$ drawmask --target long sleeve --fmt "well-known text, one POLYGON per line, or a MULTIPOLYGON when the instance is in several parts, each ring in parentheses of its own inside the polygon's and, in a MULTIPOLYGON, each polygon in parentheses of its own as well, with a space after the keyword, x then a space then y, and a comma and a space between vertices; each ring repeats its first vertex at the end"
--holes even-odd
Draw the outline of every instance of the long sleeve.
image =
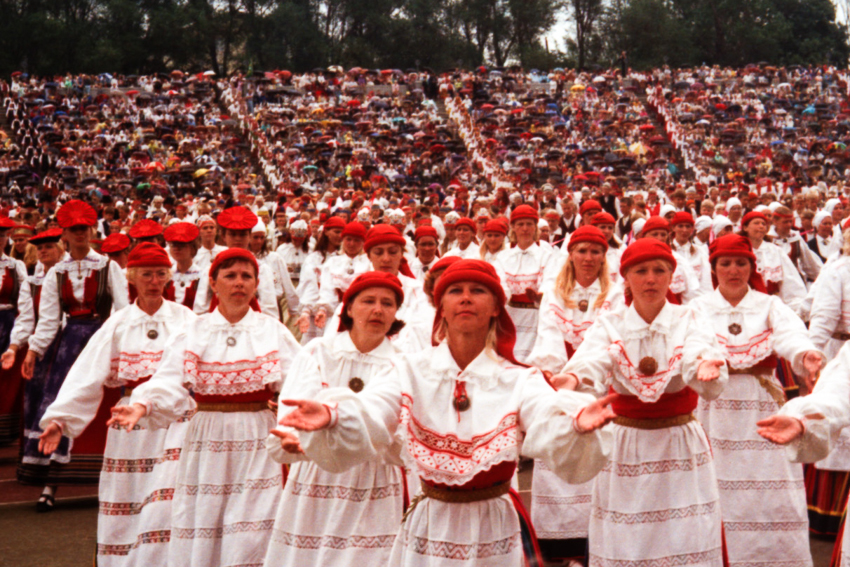
POLYGON ((129 404, 139 403, 145 406, 147 410, 146 416, 147 424, 153 428, 165 428, 194 406, 189 390, 185 387, 184 368, 184 362, 186 354, 187 334, 184 330, 175 336, 164 353, 162 361, 151 379, 140 386, 134 389, 129 404))
POLYGON ((280 311, 274 284, 274 277, 270 267, 265 264, 260 264, 259 279, 257 292, 259 305, 262 312, 276 319, 280 320, 280 311))
POLYGON ((812 301, 810 316, 809 335, 814 346, 821 350, 825 349, 832 335, 836 330, 840 319, 843 291, 843 283, 839 277, 830 277, 834 271, 828 268, 823 271, 822 275, 813 286, 812 291, 817 287, 817 293, 811 293, 812 301))
POLYGON ((823 265, 822 260, 806 245, 804 241, 798 240, 799 244, 800 256, 799 261, 801 269, 808 280, 814 281, 818 278, 823 265))
MULTIPOLYGON (((803 322, 792 309, 776 298, 771 299, 769 317, 769 326, 773 331, 773 349, 780 356, 790 361, 794 372, 798 374, 805 374, 805 369, 802 362, 806 351, 818 350, 813 343, 803 322)), ((825 356, 820 352, 822 360, 826 362, 825 356)))
POLYGON ((286 297, 289 310, 293 313, 297 312, 299 305, 299 297, 292 282, 286 262, 277 254, 278 261, 281 267, 281 281, 283 292, 286 297))
POLYGON ((319 290, 315 263, 313 256, 309 256, 302 265, 299 282, 300 300, 299 307, 300 309, 299 314, 307 313, 312 315, 319 300, 319 290))
POLYGON ((58 285, 55 271, 52 267, 45 277, 39 304, 39 317, 34 333, 29 339, 29 348, 41 358, 59 331, 62 318, 62 312, 59 301, 58 285))
POLYGON ((324 309, 329 315, 333 313, 338 303, 339 303, 333 283, 332 270, 332 262, 327 262, 321 274, 318 289, 318 297, 316 307, 324 309))
POLYGON ((574 429, 574 419, 580 410, 595 400, 595 396, 571 391, 552 391, 539 372, 534 372, 524 383, 520 411, 520 424, 526 430, 521 453, 530 458, 541 458, 549 468, 569 483, 578 484, 588 481, 598 474, 607 463, 614 436, 607 427, 588 433, 580 433, 574 429))
POLYGON ((689 386, 702 397, 708 400, 716 399, 721 393, 729 379, 728 367, 725 363, 719 369, 719 377, 711 381, 701 381, 697 379, 698 365, 707 360, 718 360, 725 361, 725 355, 718 345, 715 333, 711 325, 700 321, 697 317, 700 312, 690 308, 687 315, 688 319, 688 327, 682 350, 682 378, 685 384, 689 386))
POLYGON ((336 405, 337 422, 330 427, 316 432, 300 432, 301 443, 306 455, 320 467, 331 472, 341 472, 364 462, 378 459, 389 452, 394 443, 401 413, 401 387, 396 368, 390 365, 372 379, 358 395, 347 388, 340 387, 322 390, 316 399, 323 403, 336 405))
POLYGON ((566 364, 568 359, 562 332, 558 327, 555 313, 552 308, 557 300, 551 295, 556 292, 552 289, 547 289, 539 314, 537 334, 533 348, 527 362, 532 365, 543 370, 558 373, 566 364))
POLYGON ((198 315, 202 315, 210 311, 212 296, 212 292, 209 283, 209 264, 202 272, 200 279, 199 277, 198 287, 193 308, 194 313, 198 315))
POLYGON ((108 272, 110 291, 112 297, 113 313, 129 305, 129 290, 127 281, 123 269, 115 262, 109 262, 109 272, 108 272))
POLYGON ((611 383, 611 376, 615 366, 608 352, 610 340, 607 330, 603 325, 597 322, 588 329, 583 341, 561 372, 575 374, 579 380, 580 388, 591 389, 600 395, 606 393, 611 383))
MULTIPOLYGON (((294 409, 281 403, 286 399, 316 399, 322 389, 322 378, 319 366, 313 350, 302 349, 295 358, 289 370, 289 377, 285 380, 279 396, 277 418, 278 423, 286 415, 294 409)), ((302 454, 292 454, 284 451, 281 447, 279 438, 270 434, 265 442, 270 455, 275 461, 288 464, 308 459, 302 454)), ((292 433, 300 438, 300 433, 295 429, 277 424, 275 430, 292 433)))
POLYGON ((40 422, 40 426, 43 430, 54 420, 63 424, 63 433, 72 439, 80 435, 95 416, 102 400, 104 384, 112 373, 112 347, 116 324, 109 321, 100 328, 91 338, 69 371, 54 402, 48 407, 40 422))
POLYGON ((23 279, 20 289, 18 300, 18 313, 10 338, 10 345, 15 345, 22 348, 33 332, 35 327, 35 319, 34 306, 30 284, 23 279))
POLYGON ((780 258, 783 274, 783 280, 781 285, 779 294, 782 301, 798 314, 802 314, 802 304, 807 294, 807 290, 801 278, 799 273, 787 255, 781 253, 780 258))

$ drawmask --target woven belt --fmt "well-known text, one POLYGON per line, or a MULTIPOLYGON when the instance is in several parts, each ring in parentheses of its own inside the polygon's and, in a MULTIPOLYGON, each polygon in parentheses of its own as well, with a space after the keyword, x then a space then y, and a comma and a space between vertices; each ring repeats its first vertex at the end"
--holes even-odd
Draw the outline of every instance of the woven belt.
POLYGON ((522 309, 539 309, 534 303, 517 302, 510 300, 508 302, 508 306, 513 308, 522 309))
POLYGON ((268 402, 264 401, 257 401, 253 402, 229 403, 197 403, 197 411, 214 412, 256 412, 265 410, 269 410, 268 402))
POLYGON ((834 332, 831 336, 832 338, 837 340, 846 341, 850 340, 850 332, 834 332))
POLYGON ((429 498, 440 501, 450 503, 469 503, 487 500, 499 497, 509 492, 511 482, 507 481, 488 488, 468 490, 448 490, 434 487, 423 482, 421 484, 421 492, 414 497, 405 511, 402 518, 402 525, 406 521, 420 502, 425 498, 429 498))
POLYGON ((123 390, 123 395, 128 397, 131 396, 134 390, 134 388, 130 387, 124 387, 123 390))
POLYGON ((625 427, 647 430, 652 430, 668 428, 683 425, 696 420, 693 414, 690 413, 667 418, 649 419, 639 419, 620 416, 615 417, 614 423, 625 427))
POLYGON ((756 378, 759 384, 771 397, 780 407, 786 403, 787 399, 783 388, 772 379, 775 369, 774 367, 762 365, 756 365, 751 367, 736 369, 730 367, 729 374, 734 375, 738 374, 745 375, 750 375, 756 378))

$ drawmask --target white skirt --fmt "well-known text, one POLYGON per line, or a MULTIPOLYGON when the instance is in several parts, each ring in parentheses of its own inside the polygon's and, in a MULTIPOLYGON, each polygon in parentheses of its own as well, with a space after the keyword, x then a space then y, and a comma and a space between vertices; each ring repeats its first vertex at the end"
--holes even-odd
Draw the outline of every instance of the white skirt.
POLYGON ((506 309, 512 320, 516 328, 516 343, 514 349, 514 355, 517 361, 525 363, 532 351, 538 330, 539 308, 516 308, 507 306, 506 309))
POLYGON ((590 567, 653 567, 667 565, 684 565, 698 567, 723 567, 720 502, 711 451, 701 425, 696 420, 684 425, 650 431, 612 424, 615 439, 609 462, 595 480, 589 532, 590 567))
POLYGON ((393 547, 388 565, 394 567, 521 567, 524 561, 519 520, 516 510, 509 496, 505 495, 500 497, 472 503, 448 503, 428 498, 422 499, 403 524, 393 547))
POLYGON ((337 567, 386 565, 399 528, 404 506, 403 468, 370 461, 338 474, 326 472, 312 462, 298 462, 292 466, 279 504, 273 532, 264 565, 268 567, 310 566, 337 567))
MULTIPOLYGON (((809 525, 802 465, 788 462, 783 447, 765 440, 757 432, 757 422, 776 413, 780 406, 752 375, 732 374, 721 396, 713 402, 701 399, 696 415, 703 424, 713 451, 720 492, 723 520, 730 565, 749 566, 759 562, 788 567, 812 567, 808 529, 809 525)), ((776 389, 781 390, 779 383, 775 381, 776 389)))
POLYGON ((543 461, 535 459, 532 481, 532 494, 531 517, 537 537, 542 540, 563 540, 587 538, 594 480, 579 484, 569 484, 547 468, 543 461))
POLYGON ((275 422, 272 412, 264 410, 256 412, 198 412, 190 422, 182 452, 173 505, 172 533, 168 564, 172 567, 261 567, 267 549, 281 492, 282 468, 269 457, 265 442, 275 422))

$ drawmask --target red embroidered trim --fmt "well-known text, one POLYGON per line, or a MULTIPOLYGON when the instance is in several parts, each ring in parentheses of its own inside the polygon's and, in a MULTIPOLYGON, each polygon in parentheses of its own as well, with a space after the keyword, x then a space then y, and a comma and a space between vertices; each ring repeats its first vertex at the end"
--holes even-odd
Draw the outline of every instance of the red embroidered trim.
POLYGON ((112 359, 110 365, 110 371, 112 376, 105 383, 105 387, 117 387, 122 386, 127 382, 131 382, 152 376, 155 372, 162 358, 162 351, 154 352, 147 352, 143 351, 138 353, 127 353, 123 352, 119 353, 118 357, 112 359))
POLYGON ((192 496, 200 494, 205 495, 224 496, 232 494, 241 494, 248 490, 264 490, 277 487, 281 484, 282 475, 278 475, 274 477, 263 479, 251 479, 247 480, 243 483, 222 484, 180 485, 178 491, 181 494, 192 495, 192 496))
POLYGON ((334 499, 347 500, 355 502, 362 502, 368 500, 372 501, 402 495, 401 484, 394 484, 386 486, 361 489, 350 487, 326 485, 314 485, 303 483, 293 482, 291 494, 296 495, 321 499, 334 499))
POLYGON ((109 516, 117 515, 124 516, 138 515, 146 505, 155 502, 172 501, 175 489, 164 489, 156 490, 146 497, 144 501, 138 503, 134 502, 105 502, 101 501, 99 505, 99 514, 109 516))
POLYGON ((121 556, 128 555, 130 551, 137 549, 141 544, 166 543, 170 542, 171 530, 158 530, 138 534, 135 544, 97 544, 97 555, 113 556, 111 555, 121 556))
POLYGON ((709 503, 691 505, 680 508, 675 508, 634 513, 628 513, 602 509, 594 507, 592 517, 609 523, 630 525, 652 523, 657 523, 680 519, 714 514, 718 508, 717 500, 709 503))
POLYGON ((218 527, 212 528, 172 528, 172 534, 175 539, 220 539, 226 535, 249 532, 270 531, 274 524, 274 519, 267 520, 239 522, 218 527))
POLYGON ((750 531, 764 532, 779 531, 808 531, 808 521, 800 522, 734 522, 724 521, 724 529, 729 532, 750 531))
POLYGON ((716 335, 719 345, 726 350, 726 357, 731 365, 730 374, 734 373, 733 368, 744 368, 753 366, 772 354, 772 350, 770 347, 769 340, 772 335, 772 329, 768 329, 750 338, 746 344, 738 345, 728 345, 728 337, 718 334, 716 335))
POLYGON ((186 446, 186 450, 194 452, 207 451, 215 453, 228 452, 254 451, 266 448, 265 439, 252 439, 250 440, 232 440, 218 441, 208 440, 192 441, 186 446))
POLYGON ((419 537, 411 537, 408 541, 408 545, 413 552, 420 555, 425 555, 464 561, 475 559, 482 559, 507 555, 511 554, 514 550, 521 545, 521 538, 519 532, 505 539, 487 543, 469 544, 464 544, 440 541, 434 541, 419 537))
POLYGON ((645 402, 654 402, 660 397, 666 387, 674 376, 680 373, 682 357, 682 346, 675 346, 672 357, 667 362, 668 369, 649 376, 638 375, 635 371, 635 366, 629 358, 622 341, 618 340, 612 343, 607 349, 626 381, 626 385, 631 386, 630 390, 645 402))
POLYGON ((733 451, 758 451, 775 450, 782 451, 783 447, 768 441, 748 440, 735 440, 719 439, 709 438, 710 444, 713 449, 733 451))
POLYGON ((797 490, 805 488, 805 482, 802 480, 772 480, 760 481, 754 480, 750 481, 740 480, 733 481, 725 480, 718 480, 718 487, 722 490, 797 490))
POLYGON ((267 354, 251 360, 242 360, 228 363, 212 362, 202 362, 197 354, 187 350, 184 365, 184 372, 193 378, 193 390, 197 393, 207 395, 230 395, 238 393, 245 393, 264 389, 267 378, 274 375, 281 376, 281 369, 278 351, 273 351, 267 354))
POLYGON ((151 472, 156 465, 168 461, 179 461, 181 450, 180 448, 171 449, 165 450, 162 456, 156 458, 136 459, 121 459, 103 458, 103 472, 127 473, 144 473, 151 472))
POLYGON ((578 324, 567 318, 566 312, 555 304, 550 304, 551 311, 557 320, 556 324, 558 328, 563 334, 563 340, 569 343, 572 347, 577 349, 583 340, 585 333, 593 323, 592 319, 578 324))
POLYGON ((391 548, 397 536, 393 534, 374 536, 361 536, 357 535, 346 537, 341 537, 329 535, 323 536, 311 536, 291 533, 275 530, 272 539, 287 546, 302 549, 314 549, 327 548, 341 550, 353 548, 364 549, 372 549, 391 548))
POLYGON ((710 452, 698 453, 687 459, 674 459, 634 464, 616 463, 609 462, 603 469, 603 471, 623 477, 633 477, 651 474, 662 474, 677 471, 690 472, 701 466, 709 465, 712 461, 712 457, 710 452))

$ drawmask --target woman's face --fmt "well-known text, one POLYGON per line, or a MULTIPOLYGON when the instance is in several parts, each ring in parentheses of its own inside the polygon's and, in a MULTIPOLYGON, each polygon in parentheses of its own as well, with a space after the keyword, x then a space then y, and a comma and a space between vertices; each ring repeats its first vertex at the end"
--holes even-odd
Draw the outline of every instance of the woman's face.
POLYGON ((614 234, 614 224, 600 224, 596 225, 603 233, 607 241, 611 240, 614 234))
POLYGON ((225 229, 225 245, 229 248, 249 249, 250 236, 251 234, 249 230, 243 230, 225 229))
POLYGON ((156 300, 161 298, 165 287, 169 280, 169 269, 164 267, 158 266, 153 267, 147 266, 135 268, 135 272, 130 282, 135 286, 139 298, 145 300, 156 300))
POLYGON ((428 236, 423 236, 416 242, 417 255, 420 261, 424 264, 429 264, 435 258, 437 250, 437 242, 435 238, 428 236))
POLYGON ((716 238, 720 238, 722 236, 730 234, 734 231, 732 226, 726 226, 718 232, 716 236, 716 238))
POLYGON ((734 223, 740 219, 742 211, 742 205, 735 204, 730 208, 728 212, 728 219, 734 223))
POLYGON ((250 250, 256 254, 262 251, 265 243, 265 234, 260 232, 252 232, 250 238, 250 250))
POLYGON ((45 243, 37 245, 37 257, 40 262, 46 266, 53 266, 62 258, 63 251, 58 243, 45 243))
POLYGON ((338 247, 342 240, 342 228, 332 228, 324 231, 327 237, 330 242, 334 247, 338 247))
POLYGON ((669 232, 664 229, 656 229, 642 235, 645 238, 652 238, 660 241, 666 243, 668 242, 669 232))
POLYGON ((209 222, 205 222, 199 229, 201 238, 203 242, 209 244, 214 243, 216 236, 217 229, 215 224, 209 222))
POLYGON ((768 229, 767 223, 761 219, 754 219, 749 222, 744 230, 749 237, 756 240, 762 240, 766 234, 768 229))
POLYGON ((386 335, 395 319, 398 307, 396 294, 389 289, 381 287, 365 289, 357 295, 347 308, 347 313, 353 322, 352 330, 361 333, 378 335, 382 336, 386 335))
POLYGON ((701 205, 700 210, 700 214, 706 216, 713 217, 714 213, 714 205, 708 202, 704 201, 701 205))
POLYGON ((672 266, 664 260, 651 260, 634 265, 625 274, 626 284, 630 289, 635 303, 639 305, 656 305, 664 301, 673 275, 672 266))
POLYGON ((15 251, 22 255, 26 250, 28 242, 27 236, 23 235, 17 235, 12 238, 13 240, 15 251))
MULTIPOLYGON (((89 240, 91 232, 91 227, 83 225, 78 225, 63 230, 63 238, 68 241, 71 246, 81 247, 89 245, 89 240)), ((0 236, 0 244, 5 245, 7 240, 0 236)), ((6 234, 8 237, 8 230, 6 234)))
POLYGON ((194 256, 192 247, 189 243, 179 242, 169 242, 168 244, 171 257, 178 263, 187 262, 191 262, 194 256))
POLYGON ((458 282, 450 285, 443 294, 441 301, 443 316, 447 324, 449 335, 453 332, 464 333, 482 333, 486 336, 489 330, 490 320, 499 315, 499 309, 496 298, 486 286, 475 282, 458 282))
POLYGON ((403 248, 397 244, 385 244, 383 245, 377 245, 371 248, 368 254, 370 260, 375 271, 386 272, 394 275, 398 274, 399 269, 403 255, 403 248))
POLYGON ((488 250, 492 253, 499 251, 502 247, 504 243, 505 235, 499 232, 490 231, 484 233, 484 237, 488 250))
POLYGON ((353 258, 362 252, 364 242, 362 239, 352 236, 346 236, 341 239, 343 252, 348 256, 353 258))
POLYGON ((727 295, 734 295, 734 291, 739 291, 743 287, 747 286, 751 272, 752 266, 748 258, 740 256, 723 256, 718 258, 715 264, 714 272, 718 281, 718 286, 722 294, 727 295))
POLYGON ((673 233, 676 241, 682 244, 689 240, 694 230, 694 226, 688 223, 678 223, 672 227, 673 233))
POLYGON ((569 255, 571 261, 576 275, 584 279, 584 277, 597 277, 600 271, 601 266, 605 257, 605 249, 600 245, 587 242, 583 242, 571 248, 569 255))
POLYGON ((533 243, 537 226, 536 222, 530 219, 521 219, 514 222, 512 226, 514 232, 516 236, 518 245, 523 249, 533 243))
POLYGON ((211 281, 211 288, 219 298, 220 303, 234 309, 246 308, 255 296, 258 282, 253 264, 246 261, 241 261, 228 268, 220 269, 215 279, 211 281))
POLYGON ((474 235, 474 233, 467 225, 461 225, 456 228, 456 237, 458 245, 465 248, 467 246, 471 243, 474 235))

